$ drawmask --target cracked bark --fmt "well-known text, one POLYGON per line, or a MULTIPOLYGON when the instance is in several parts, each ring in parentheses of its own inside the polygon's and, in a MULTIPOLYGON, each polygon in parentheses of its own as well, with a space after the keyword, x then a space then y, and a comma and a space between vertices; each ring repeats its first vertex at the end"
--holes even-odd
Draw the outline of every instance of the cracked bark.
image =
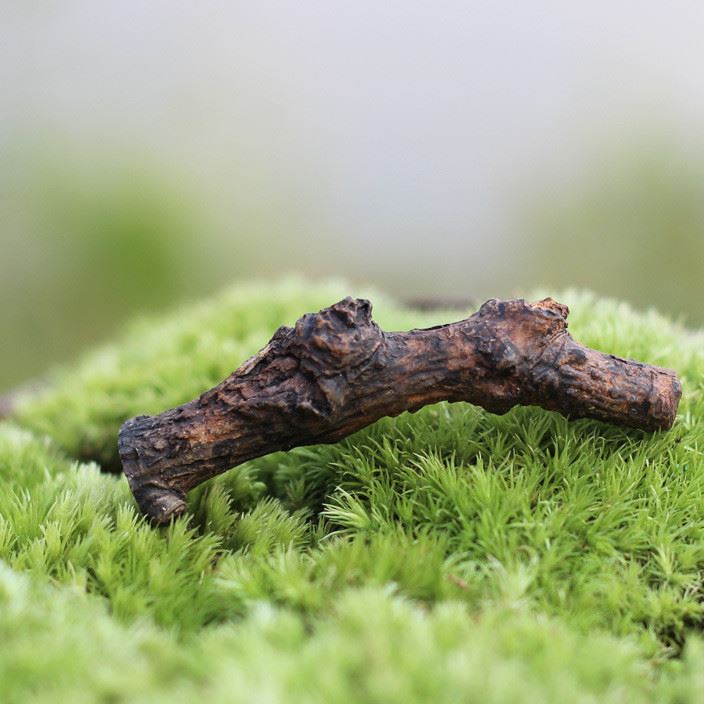
POLYGON ((350 297, 318 313, 304 315, 293 328, 281 327, 264 348, 220 384, 189 403, 156 416, 140 416, 125 422, 117 440, 123 468, 141 512, 155 524, 163 524, 186 511, 185 494, 198 484, 245 461, 276 451, 317 443, 333 443, 379 419, 441 401, 469 402, 501 415, 517 404, 542 406, 571 418, 590 418, 649 431, 671 428, 682 391, 675 372, 591 350, 577 343, 567 331, 567 307, 549 298, 533 304, 520 300, 490 300, 466 320, 427 329, 385 333, 372 320, 370 302, 350 297))

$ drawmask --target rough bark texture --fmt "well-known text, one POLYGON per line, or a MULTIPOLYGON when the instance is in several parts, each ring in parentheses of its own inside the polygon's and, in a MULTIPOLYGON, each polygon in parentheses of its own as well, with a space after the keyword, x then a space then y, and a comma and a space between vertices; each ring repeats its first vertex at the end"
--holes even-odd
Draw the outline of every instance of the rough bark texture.
POLYGON ((609 355, 578 345, 566 330, 567 307, 549 298, 534 304, 519 300, 488 300, 477 313, 461 322, 403 333, 384 333, 371 319, 371 304, 365 300, 348 298, 318 313, 304 315, 293 328, 280 327, 267 346, 220 384, 189 403, 156 416, 139 416, 124 423, 119 434, 119 449, 124 471, 142 513, 159 525, 184 512, 186 492, 207 479, 252 458, 301 445, 335 442, 384 416, 392 416, 440 401, 466 401, 500 414, 518 404, 542 406, 573 418, 587 417, 650 431, 671 428, 682 391, 675 372, 609 355))

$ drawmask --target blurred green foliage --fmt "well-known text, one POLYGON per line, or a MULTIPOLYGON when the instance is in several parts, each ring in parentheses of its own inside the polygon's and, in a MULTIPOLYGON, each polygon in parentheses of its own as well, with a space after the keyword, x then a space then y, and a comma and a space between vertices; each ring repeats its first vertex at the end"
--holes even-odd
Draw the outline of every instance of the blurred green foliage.
POLYGON ((0 208, 5 224, 2 234, 4 254, 0 262, 0 327, 4 332, 3 364, 0 368, 0 389, 40 373, 46 366, 70 357, 87 344, 101 339, 137 310, 156 310, 203 288, 205 266, 199 263, 198 218, 188 199, 169 185, 159 171, 121 159, 101 160, 91 167, 61 164, 57 162, 39 164, 21 174, 11 189, 4 184, 0 208))
POLYGON ((684 319, 690 325, 704 324, 702 285, 704 278, 704 155, 695 150, 686 152, 669 142, 651 143, 616 149, 575 186, 555 191, 523 218, 529 235, 525 240, 522 261, 529 263, 522 277, 526 288, 540 282, 545 285, 587 287, 600 293, 628 300, 641 308, 651 306, 684 319))
MULTIPOLYGON (((263 201, 246 207, 246 199, 222 213, 196 189, 197 178, 177 184, 163 164, 147 163, 132 151, 117 155, 92 148, 88 155, 59 160, 51 149, 38 149, 35 158, 23 153, 0 170, 0 327, 3 337, 0 391, 42 374, 51 365, 66 361, 86 346, 102 340, 136 312, 158 312, 165 307, 210 292, 243 274, 279 274, 282 267, 300 267, 310 273, 359 277, 377 271, 373 281, 391 292, 413 294, 413 286, 423 287, 423 273, 405 265, 393 238, 365 255, 379 263, 369 270, 340 256, 334 245, 337 233, 301 233, 293 223, 271 227, 278 209, 263 201), (283 242, 275 234, 281 226, 290 234, 283 242)), ((509 249, 502 267, 490 273, 490 288, 475 278, 454 293, 458 297, 508 294, 544 286, 553 288, 582 287, 631 302, 639 308, 654 307, 696 326, 704 324, 700 288, 704 275, 704 154, 690 147, 687 151, 666 140, 649 139, 645 142, 613 147, 596 159, 594 168, 575 182, 539 186, 544 195, 525 194, 529 206, 518 213, 515 230, 524 236, 509 249)), ((428 261, 427 275, 437 281, 445 263, 438 259, 428 261)))

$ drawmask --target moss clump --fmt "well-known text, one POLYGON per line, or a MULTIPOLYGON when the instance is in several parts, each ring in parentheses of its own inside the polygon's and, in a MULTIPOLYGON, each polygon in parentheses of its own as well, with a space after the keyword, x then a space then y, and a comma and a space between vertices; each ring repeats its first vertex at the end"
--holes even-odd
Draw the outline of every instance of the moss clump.
MULTIPOLYGON (((125 481, 77 460, 88 455, 114 465, 116 429, 127 416, 173 407, 213 385, 267 341, 275 328, 352 292, 341 283, 309 289, 297 281, 279 285, 237 287, 210 302, 160 321, 138 322, 117 344, 88 356, 75 368, 58 373, 50 392, 25 402, 13 423, 0 424, 0 633, 0 700, 24 701, 30 692, 40 701, 192 700, 353 701, 700 701, 704 693, 704 645, 696 634, 704 624, 703 586, 704 548, 704 347, 701 340, 654 314, 637 314, 625 306, 574 292, 558 296, 573 308, 570 327, 576 338, 594 347, 677 369, 686 390, 674 430, 649 436, 588 421, 570 422, 540 409, 520 408, 500 418, 465 404, 442 404, 381 422, 336 445, 302 448, 252 461, 204 485, 190 496, 190 516, 161 531, 152 530, 137 516, 125 481)), ((375 293, 375 316, 384 327, 399 329, 445 322, 458 315, 407 312, 375 293)))

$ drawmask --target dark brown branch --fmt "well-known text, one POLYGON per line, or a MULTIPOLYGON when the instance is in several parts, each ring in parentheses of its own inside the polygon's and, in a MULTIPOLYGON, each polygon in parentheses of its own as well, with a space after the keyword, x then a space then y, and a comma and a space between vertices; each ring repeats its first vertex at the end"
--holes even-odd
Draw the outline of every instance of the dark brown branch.
POLYGON ((548 298, 533 305, 522 300, 487 301, 476 314, 460 322, 406 333, 384 333, 372 320, 370 302, 348 298, 315 314, 304 315, 293 328, 280 327, 267 346, 219 385, 192 402, 153 417, 141 416, 124 423, 119 434, 119 450, 124 470, 141 511, 158 525, 185 511, 185 493, 207 479, 251 458, 301 445, 335 442, 384 416, 392 416, 443 400, 471 402, 495 413, 504 413, 517 404, 542 406, 573 418, 587 417, 650 431, 672 427, 682 389, 674 372, 591 350, 576 343, 566 330, 567 307, 548 298))

